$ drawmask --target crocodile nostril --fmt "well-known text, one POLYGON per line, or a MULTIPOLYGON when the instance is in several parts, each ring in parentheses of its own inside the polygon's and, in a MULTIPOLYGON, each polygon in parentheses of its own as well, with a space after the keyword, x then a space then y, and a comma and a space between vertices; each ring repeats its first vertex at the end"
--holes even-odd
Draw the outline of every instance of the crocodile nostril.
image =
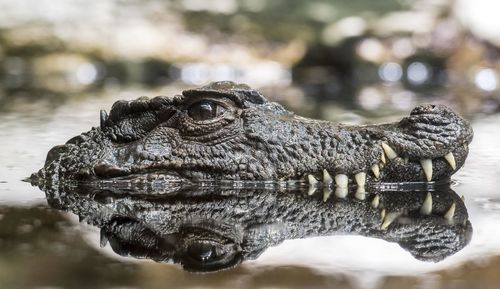
POLYGON ((410 115, 433 114, 442 114, 451 111, 449 108, 443 105, 429 104, 425 104, 427 105, 422 105, 415 108, 411 111, 410 115))
POLYGON ((93 169, 96 176, 98 177, 105 178, 109 178, 123 176, 129 174, 128 170, 119 167, 113 164, 110 164, 106 162, 103 162, 96 164, 93 169))

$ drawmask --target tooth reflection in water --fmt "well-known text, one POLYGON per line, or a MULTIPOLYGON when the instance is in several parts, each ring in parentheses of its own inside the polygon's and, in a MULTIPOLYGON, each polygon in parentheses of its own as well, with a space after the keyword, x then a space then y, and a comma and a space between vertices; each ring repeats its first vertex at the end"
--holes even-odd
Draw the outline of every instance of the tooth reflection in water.
POLYGON ((283 240, 319 236, 346 234, 374 237, 397 243, 419 260, 437 262, 459 251, 469 243, 472 233, 467 211, 461 198, 448 186, 429 191, 367 191, 363 200, 355 197, 355 192, 350 192, 343 198, 332 196, 325 201, 322 194, 309 195, 307 189, 289 189, 281 187, 273 189, 239 188, 209 186, 199 187, 130 188, 120 189, 116 183, 111 186, 104 184, 85 185, 63 188, 45 187, 48 203, 54 208, 72 212, 88 223, 99 227, 101 231, 101 246, 109 243, 115 252, 121 255, 181 264, 185 270, 197 272, 213 272, 235 267, 243 261, 257 259, 267 248, 280 244, 283 240))

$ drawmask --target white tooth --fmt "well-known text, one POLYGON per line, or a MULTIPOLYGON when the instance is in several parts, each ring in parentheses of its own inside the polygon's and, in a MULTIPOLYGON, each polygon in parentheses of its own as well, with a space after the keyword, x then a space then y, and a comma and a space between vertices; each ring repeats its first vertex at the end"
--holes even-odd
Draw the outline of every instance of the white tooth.
POLYGON ((399 215, 399 213, 386 213, 385 216, 384 220, 381 226, 381 229, 387 229, 394 220, 396 220, 399 215))
POLYGON ((310 186, 308 190, 308 193, 306 193, 310 196, 314 194, 316 192, 317 188, 313 186, 310 186))
POLYGON ((380 170, 378 165, 376 164, 375 164, 371 166, 371 169, 375 177, 378 178, 380 177, 380 170))
POLYGON ((389 160, 391 160, 397 157, 397 153, 387 144, 388 143, 382 142, 382 147, 389 160))
POLYGON ((456 164, 454 156, 452 152, 450 152, 444 156, 445 159, 449 164, 454 171, 456 168, 456 164))
POLYGON ((430 159, 421 159, 420 162, 427 180, 428 181, 430 182, 432 179, 433 169, 432 164, 432 160, 430 159))
POLYGON ((323 172, 323 182, 328 184, 333 182, 333 179, 332 178, 326 169, 324 169, 323 172))
POLYGON ((345 198, 347 196, 348 192, 348 191, 347 187, 336 187, 335 192, 335 196, 339 198, 345 198))
POLYGON ((386 215, 386 211, 384 208, 381 212, 381 220, 384 220, 386 215))
POLYGON ((355 179, 358 186, 359 187, 364 187, 366 182, 366 173, 364 172, 358 172, 360 173, 355 174, 355 179))
POLYGON ((462 201, 465 201, 465 197, 466 196, 462 195, 460 196, 462 201))
POLYGON ((318 182, 313 175, 308 175, 308 181, 310 185, 314 185, 318 183, 318 182))
POLYGON ((348 184, 348 179, 347 175, 341 174, 339 174, 335 176, 335 182, 337 187, 346 188, 347 188, 348 184))
POLYGON ((386 162, 385 153, 383 152, 382 152, 381 157, 381 161, 384 165, 386 162))
POLYGON ((456 206, 455 202, 453 202, 449 209, 445 214, 444 217, 448 222, 452 222, 453 220, 454 215, 456 206))
POLYGON ((331 189, 329 188, 324 188, 323 193, 323 201, 326 202, 330 196, 331 194, 331 189))
POLYGON ((432 203, 433 203, 432 199, 432 195, 429 191, 424 201, 420 210, 420 213, 423 215, 428 215, 432 213, 432 203))
POLYGON ((365 200, 366 196, 365 188, 363 187, 358 187, 356 190, 355 197, 359 200, 365 200))
POLYGON ((373 199, 371 203, 371 206, 374 208, 378 208, 380 202, 380 198, 379 195, 376 195, 373 199))

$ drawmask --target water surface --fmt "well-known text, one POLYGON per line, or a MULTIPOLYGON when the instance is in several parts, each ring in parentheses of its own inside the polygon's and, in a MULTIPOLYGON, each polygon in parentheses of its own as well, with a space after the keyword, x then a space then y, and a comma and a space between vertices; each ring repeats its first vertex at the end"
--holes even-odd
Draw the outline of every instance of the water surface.
POLYGON ((107 246, 101 249, 98 228, 80 223, 74 214, 52 209, 48 206, 43 192, 21 180, 43 166, 46 152, 54 145, 59 144, 99 123, 99 109, 108 109, 117 98, 134 98, 139 95, 131 91, 94 97, 67 100, 57 106, 37 102, 19 105, 7 112, 0 113, 0 288, 40 288, 44 287, 67 288, 201 288, 255 288, 422 288, 499 288, 500 278, 497 273, 500 266, 500 197, 498 193, 500 166, 500 115, 477 116, 472 120, 475 136, 470 148, 470 155, 464 167, 454 176, 452 189, 464 197, 474 231, 470 244, 458 253, 438 263, 418 261, 396 244, 377 239, 357 236, 328 236, 286 241, 265 251, 257 260, 247 262, 235 269, 219 273, 200 275, 184 272, 179 266, 119 256, 107 246))

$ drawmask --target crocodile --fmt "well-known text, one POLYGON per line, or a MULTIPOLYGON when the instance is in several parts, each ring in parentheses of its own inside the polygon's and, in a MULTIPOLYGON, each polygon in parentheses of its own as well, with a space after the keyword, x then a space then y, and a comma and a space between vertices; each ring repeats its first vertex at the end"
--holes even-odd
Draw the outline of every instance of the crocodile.
POLYGON ((442 105, 422 105, 413 109, 409 115, 394 123, 362 125, 350 125, 301 117, 286 109, 280 104, 268 100, 259 92, 244 84, 223 81, 213 83, 199 88, 186 90, 174 97, 159 96, 152 98, 143 97, 132 101, 121 100, 114 103, 109 114, 103 109, 100 114, 100 126, 72 138, 64 145, 55 146, 48 153, 44 167, 33 176, 40 179, 85 181, 130 179, 147 181, 156 180, 198 181, 207 180, 258 181, 296 181, 315 186, 331 186, 343 190, 352 185, 362 189, 370 184, 384 183, 419 182, 431 183, 449 179, 465 162, 473 135, 472 128, 468 122, 450 109, 442 105))
POLYGON ((472 228, 464 202, 448 185, 439 186, 434 191, 395 191, 371 190, 362 201, 353 193, 344 198, 331 197, 325 200, 320 194, 308 195, 307 188, 297 189, 280 188, 270 189, 243 188, 212 186, 206 187, 195 185, 157 187, 151 190, 139 187, 121 186, 111 183, 98 185, 79 182, 77 186, 45 187, 48 204, 54 208, 74 213, 84 222, 100 228, 101 246, 109 245, 119 255, 152 260, 159 262, 180 264, 185 270, 193 272, 213 272, 232 268, 247 260, 257 259, 267 248, 278 245, 285 240, 320 236, 343 235, 358 235, 377 238, 396 243, 418 260, 430 262, 437 262, 459 251, 469 243, 472 235, 472 228))

